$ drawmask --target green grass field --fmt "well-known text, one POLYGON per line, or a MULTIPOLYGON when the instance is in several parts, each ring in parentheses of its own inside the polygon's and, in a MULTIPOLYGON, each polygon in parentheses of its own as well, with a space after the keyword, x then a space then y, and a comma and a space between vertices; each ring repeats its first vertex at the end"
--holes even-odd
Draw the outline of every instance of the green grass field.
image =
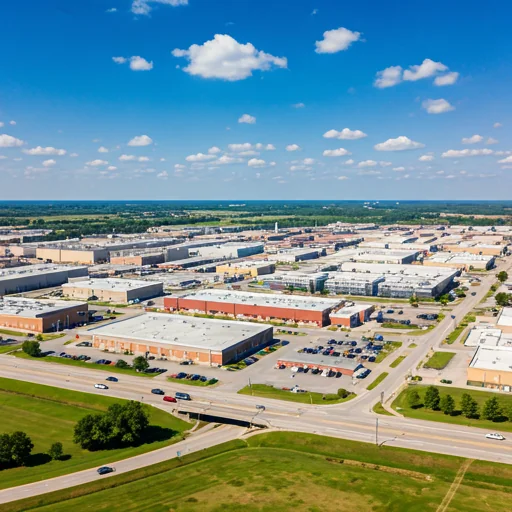
MULTIPOLYGON (((20 358, 40 361, 50 363, 54 363, 71 366, 76 366, 84 368, 99 370, 111 373, 129 375, 140 377, 151 378, 155 377, 158 374, 144 373, 138 372, 131 368, 124 369, 111 365, 104 365, 82 361, 53 356, 48 356, 40 358, 34 358, 30 356, 22 351, 18 351, 12 354, 20 358)), ((107 354, 104 358, 108 358, 107 354)))
POLYGON ((370 390, 371 390, 378 386, 389 374, 388 372, 383 372, 365 389, 370 390))
POLYGON ((378 402, 373 406, 372 411, 378 414, 390 416, 393 416, 393 414, 389 412, 382 406, 381 402, 378 402))
POLYGON ((406 357, 406 355, 401 355, 392 362, 389 366, 392 368, 396 368, 406 357))
POLYGON ((10 344, 0 344, 0 354, 4 354, 7 353, 12 352, 21 348, 22 345, 18 343, 12 343, 10 344))
POLYGON ((419 329, 419 326, 415 324, 406 325, 398 323, 399 322, 385 322, 381 324, 383 328, 397 329, 406 330, 412 329, 411 330, 417 329, 415 330, 419 329))
MULTIPOLYGON (((379 448, 373 445, 309 434, 277 432, 252 436, 245 441, 237 440, 193 454, 142 469, 101 480, 72 489, 60 491, 2 506, 3 512, 34 510, 41 512, 66 512, 70 510, 178 512, 283 512, 292 510, 300 512, 319 512, 325 510, 340 512, 360 511, 365 512, 436 512, 465 459, 384 446, 379 448)), ((470 466, 448 509, 452 512, 509 510, 512 481, 512 466, 474 461, 470 466)))
POLYGON ((444 369, 455 355, 455 352, 435 352, 428 360, 424 365, 425 368, 435 369, 439 370, 444 369))
MULTIPOLYGON (((407 401, 407 388, 398 395, 391 406, 405 416, 414 418, 483 428, 493 431, 505 431, 512 432, 512 421, 494 422, 482 419, 469 419, 460 414, 456 414, 452 416, 446 415, 442 412, 429 410, 422 407, 415 409, 410 408, 407 401)), ((506 410, 512 406, 512 396, 476 390, 442 386, 438 386, 441 396, 445 394, 450 394, 454 399, 456 403, 456 410, 458 409, 461 397, 463 393, 468 393, 478 402, 480 412, 485 401, 492 396, 497 396, 502 406, 506 410)), ((414 385, 422 400, 424 396, 427 386, 421 385, 414 385)), ((408 389, 412 389, 411 385, 408 389)))
POLYGON ((270 386, 262 384, 252 384, 251 387, 247 386, 239 390, 238 393, 252 396, 282 400, 300 403, 315 404, 319 405, 334 404, 345 402, 355 397, 356 395, 352 394, 345 398, 339 398, 338 395, 332 394, 324 394, 315 392, 299 393, 294 393, 270 386))
POLYGON ((402 346, 402 342, 394 342, 396 341, 384 344, 383 348, 380 352, 376 358, 376 363, 380 363, 381 362, 390 354, 402 346))
POLYGON ((31 438, 35 445, 27 467, 15 468, 1 471, 0 489, 74 472, 160 448, 181 439, 181 433, 192 426, 161 410, 147 406, 150 413, 150 423, 153 427, 150 432, 148 442, 139 446, 105 451, 90 452, 82 449, 72 441, 74 424, 82 417, 92 412, 105 411, 110 404, 122 402, 122 400, 8 379, 0 378, 0 407, 2 418, 0 425, 0 433, 24 430, 31 438), (64 453, 70 456, 69 460, 48 462, 45 454, 52 443, 57 441, 63 442, 64 453))

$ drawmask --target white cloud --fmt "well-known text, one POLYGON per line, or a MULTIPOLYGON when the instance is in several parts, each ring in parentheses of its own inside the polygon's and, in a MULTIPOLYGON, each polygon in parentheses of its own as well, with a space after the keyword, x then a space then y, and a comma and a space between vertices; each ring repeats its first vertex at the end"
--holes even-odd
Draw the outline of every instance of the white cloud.
POLYGON ((117 170, 117 167, 115 166, 108 166, 107 169, 109 171, 113 171, 117 170))
POLYGON ((122 154, 119 158, 120 161, 132 161, 136 160, 136 156, 134 155, 132 155, 122 154))
POLYGON ((505 158, 498 161, 498 163, 503 164, 508 164, 512 163, 512 156, 509 156, 505 158))
POLYGON ((344 164, 345 165, 349 165, 349 166, 354 164, 356 162, 352 159, 349 159, 345 161, 344 164))
POLYGON ((485 148, 483 149, 478 149, 450 150, 443 152, 441 156, 444 158, 456 158, 460 157, 479 156, 485 156, 493 154, 493 150, 485 148))
POLYGON ((168 178, 168 174, 167 171, 163 171, 158 174, 157 173, 157 178, 162 179, 166 179, 168 178))
POLYGON ((396 167, 391 170, 399 172, 405 171, 405 167, 401 166, 400 167, 396 167))
POLYGON ((455 178, 455 175, 449 175, 445 176, 445 179, 451 179, 455 178))
POLYGON ((110 8, 105 11, 107 13, 113 13, 117 12, 117 8, 110 8))
POLYGON ((299 145, 295 144, 289 144, 291 145, 287 145, 285 149, 287 150, 285 151, 291 152, 296 151, 301 149, 299 145))
POLYGON ((117 57, 112 57, 112 59, 115 63, 119 64, 123 64, 127 62, 127 59, 125 57, 119 56, 115 56, 117 57))
POLYGON ((25 143, 22 140, 6 134, 1 134, 0 137, 0 147, 18 147, 23 145, 25 143))
POLYGON ((250 150, 246 150, 248 151, 243 151, 238 153, 239 156, 245 156, 243 157, 252 156, 256 156, 260 154, 258 151, 250 150))
POLYGON ((504 125, 502 123, 498 122, 497 122, 493 124, 493 128, 500 128, 504 125))
POLYGON ((182 69, 187 73, 205 78, 216 78, 231 81, 243 80, 251 76, 254 70, 267 71, 274 67, 287 68, 287 59, 283 57, 277 57, 258 50, 251 43, 243 44, 239 43, 229 35, 216 34, 213 40, 207 41, 202 45, 193 44, 188 50, 174 49, 171 54, 176 57, 184 57, 188 59, 189 65, 182 69))
POLYGON ((301 102, 293 104, 292 103, 292 107, 298 109, 304 108, 305 106, 305 104, 301 102))
POLYGON ((153 141, 149 136, 145 135, 140 135, 142 136, 137 136, 133 138, 128 142, 128 146, 145 146, 150 145, 154 142, 153 141))
POLYGON ((16 121, 12 120, 10 122, 9 120, 9 124, 12 126, 15 126, 17 124, 16 121))
POLYGON ((481 142, 483 139, 484 138, 480 135, 476 134, 474 135, 466 138, 462 138, 462 144, 475 144, 481 142))
POLYGON ((355 140, 363 138, 368 135, 360 130, 350 130, 349 128, 345 128, 339 131, 332 129, 323 134, 323 138, 333 138, 345 140, 355 140))
POLYGON ((421 161, 425 162, 434 160, 434 156, 433 155, 425 154, 427 155, 422 155, 417 159, 420 161, 421 161))
POLYGON ((29 149, 23 150, 23 152, 29 155, 44 156, 62 156, 66 154, 66 150, 62 149, 58 149, 53 147, 44 147, 39 146, 29 149))
POLYGON ((108 161, 103 160, 99 159, 95 159, 97 160, 94 160, 87 162, 86 163, 87 166, 97 167, 98 166, 108 165, 108 161))
POLYGON ((136 159, 140 162, 148 162, 150 160, 149 157, 145 156, 141 156, 136 159))
POLYGON ((375 150, 380 151, 399 151, 417 149, 425 147, 425 145, 421 143, 412 140, 405 136, 400 136, 393 139, 391 138, 384 142, 376 144, 374 147, 375 150))
POLYGON ((343 148, 337 148, 339 149, 329 150, 324 150, 323 155, 323 156, 332 157, 338 157, 352 154, 350 152, 343 148))
POLYGON ((0 128, 4 126, 4 123, 2 122, 0 122, 0 128))
POLYGON ((485 143, 485 144, 490 145, 499 143, 500 142, 496 139, 492 137, 488 137, 488 138, 485 143))
POLYGON ((343 175, 342 175, 337 178, 337 179, 342 181, 350 179, 347 176, 343 175))
POLYGON ((432 99, 428 99, 422 102, 422 107, 430 114, 439 114, 451 111, 456 109, 449 102, 444 99, 438 99, 434 100, 432 99))
POLYGON ((379 165, 383 167, 388 167, 392 165, 392 162, 386 161, 379 161, 379 165))
POLYGON ((256 145, 256 149, 263 149, 268 151, 272 151, 276 149, 274 145, 273 144, 269 144, 265 145, 259 143, 257 144, 256 145))
POLYGON ((318 13, 318 9, 315 8, 311 13, 311 15, 316 15, 318 13))
POLYGON ((368 167, 374 167, 378 165, 378 164, 376 161, 372 160, 364 160, 366 161, 362 161, 357 164, 357 167, 361 168, 368 167))
POLYGON ((402 66, 391 66, 381 71, 377 72, 377 76, 374 82, 374 86, 378 88, 385 88, 394 86, 401 82, 402 78, 402 66))
POLYGON ((215 146, 213 146, 209 148, 208 151, 209 154, 217 154, 221 152, 221 149, 215 146))
POLYGON ((98 149, 98 152, 103 153, 108 153, 109 151, 106 147, 102 146, 98 149))
POLYGON ((77 153, 72 153, 68 156, 73 157, 77 157, 80 155, 77 153))
POLYGON ((453 85, 458 80, 459 74, 458 72, 450 72, 444 75, 438 76, 437 76, 434 81, 434 85, 439 86, 453 85))
POLYGON ((364 170, 359 172, 358 171, 358 175, 365 176, 365 175, 369 176, 373 176, 380 175, 381 173, 381 171, 375 170, 364 170))
POLYGON ((252 150, 254 146, 250 143, 241 143, 239 144, 229 144, 228 147, 229 150, 235 152, 245 151, 252 150))
POLYGON ((260 167, 264 167, 266 164, 265 160, 253 158, 248 161, 248 166, 250 167, 254 167, 258 168, 260 167))
POLYGON ((216 158, 215 155, 199 153, 191 155, 190 155, 186 157, 186 161, 193 162, 198 162, 211 160, 216 158))
POLYGON ((167 160, 164 158, 160 158, 160 162, 164 162, 167 160))
POLYGON ((253 124, 257 123, 256 122, 256 117, 252 116, 248 114, 244 114, 238 119, 238 123, 253 124))
POLYGON ((315 162, 316 161, 312 158, 307 158, 303 159, 303 164, 306 165, 313 165, 315 162))
POLYGON ((124 64, 129 61, 129 66, 132 71, 145 71, 153 69, 153 62, 148 61, 142 57, 138 56, 132 56, 128 58, 119 56, 117 57, 112 57, 113 61, 118 64, 124 64))
POLYGON ((227 164, 242 163, 244 160, 240 158, 235 157, 231 157, 227 155, 223 155, 217 160, 216 160, 215 164, 227 164))
POLYGON ((315 53, 334 53, 348 49, 353 42, 360 40, 361 34, 358 32, 354 32, 343 27, 337 29, 326 31, 323 34, 324 39, 320 41, 315 41, 316 48, 315 53))
POLYGON ((54 166, 57 162, 53 159, 50 159, 43 161, 42 164, 44 167, 49 167, 54 166))
POLYGON ((174 167, 175 169, 180 171, 186 169, 186 166, 182 164, 175 164, 174 167))
POLYGON ((131 10, 134 14, 143 15, 148 15, 152 9, 150 5, 152 3, 172 6, 172 7, 188 5, 188 0, 133 0, 132 3, 131 10))
POLYGON ((415 81, 433 76, 440 72, 446 71, 448 67, 440 62, 436 62, 428 58, 423 61, 421 65, 415 65, 411 66, 403 72, 403 81, 415 81))
POLYGON ((436 172, 436 174, 441 175, 442 175, 446 172, 444 170, 440 170, 436 172))

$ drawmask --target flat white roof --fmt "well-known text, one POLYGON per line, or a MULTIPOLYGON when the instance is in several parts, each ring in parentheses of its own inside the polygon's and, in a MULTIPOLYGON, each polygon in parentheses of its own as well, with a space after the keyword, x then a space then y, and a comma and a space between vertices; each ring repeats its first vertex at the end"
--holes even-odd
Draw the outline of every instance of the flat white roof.
POLYGON ((65 265, 43 264, 39 264, 37 265, 33 265, 23 266, 5 269, 0 269, 0 280, 9 280, 15 278, 21 278, 33 275, 43 274, 55 272, 70 271, 78 269, 86 269, 86 266, 71 266, 65 265))
POLYGON ((306 309, 316 311, 323 311, 335 307, 340 304, 341 300, 318 297, 314 297, 295 295, 267 294, 268 293, 254 293, 239 291, 208 289, 191 293, 179 298, 193 299, 196 300, 250 305, 292 309, 306 309))
POLYGON ((512 347, 488 347, 484 345, 478 347, 470 363, 469 367, 485 370, 492 370, 512 372, 512 347))
POLYGON ((470 261, 489 261, 495 257, 491 255, 482 255, 464 252, 458 253, 441 252, 437 252, 428 258, 428 261, 437 262, 441 262, 445 263, 449 262, 456 263, 464 263, 470 261))
POLYGON ((355 304, 351 306, 345 306, 338 310, 331 313, 329 317, 342 317, 346 318, 362 312, 367 310, 373 307, 372 305, 355 304))
POLYGON ((62 288, 84 288, 94 290, 106 290, 125 291, 152 286, 163 283, 155 282, 150 283, 143 280, 127 279, 103 278, 105 279, 92 279, 63 284, 62 288))
POLYGON ((13 297, 5 297, 0 300, 0 315, 16 316, 30 318, 35 318, 60 311, 61 310, 85 305, 88 303, 81 302, 58 300, 39 300, 27 298, 13 297))
POLYGON ((510 307, 504 307, 499 317, 497 324, 499 326, 512 326, 512 308, 510 307))
POLYGON ((269 330, 271 326, 245 322, 198 318, 181 315, 175 315, 163 313, 147 313, 142 315, 114 322, 85 332, 94 336, 123 338, 142 341, 149 344, 154 343, 174 345, 180 345, 185 347, 219 351, 225 350, 244 340, 269 330))

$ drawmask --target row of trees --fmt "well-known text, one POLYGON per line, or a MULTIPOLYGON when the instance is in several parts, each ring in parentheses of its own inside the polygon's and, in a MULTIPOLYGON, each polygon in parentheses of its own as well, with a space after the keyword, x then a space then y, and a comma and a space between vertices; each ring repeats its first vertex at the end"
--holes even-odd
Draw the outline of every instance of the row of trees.
POLYGON ((107 449, 130 445, 136 445, 140 443, 149 425, 149 416, 140 402, 130 401, 123 405, 119 404, 112 404, 105 413, 95 414, 90 414, 79 420, 74 429, 74 442, 79 445, 84 449, 92 450, 107 449))
MULTIPOLYGON (((461 414, 468 418, 476 419, 481 418, 492 421, 498 421, 506 417, 512 422, 512 405, 508 406, 508 410, 504 410, 496 396, 489 397, 484 404, 480 412, 478 402, 468 393, 464 393, 461 397, 459 407, 461 414)), ((444 414, 451 415, 455 414, 457 405, 452 395, 446 394, 441 396, 438 388, 434 386, 429 386, 426 391, 422 402, 421 397, 417 389, 410 389, 408 395, 408 405, 412 408, 418 408, 422 406, 426 409, 443 412, 444 414)))

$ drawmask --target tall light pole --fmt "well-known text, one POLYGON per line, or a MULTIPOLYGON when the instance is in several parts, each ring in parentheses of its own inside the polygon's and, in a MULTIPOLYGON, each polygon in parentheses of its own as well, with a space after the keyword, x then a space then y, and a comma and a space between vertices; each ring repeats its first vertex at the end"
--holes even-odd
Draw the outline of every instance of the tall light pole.
POLYGON ((375 441, 377 447, 378 445, 378 418, 376 418, 376 424, 375 441))

